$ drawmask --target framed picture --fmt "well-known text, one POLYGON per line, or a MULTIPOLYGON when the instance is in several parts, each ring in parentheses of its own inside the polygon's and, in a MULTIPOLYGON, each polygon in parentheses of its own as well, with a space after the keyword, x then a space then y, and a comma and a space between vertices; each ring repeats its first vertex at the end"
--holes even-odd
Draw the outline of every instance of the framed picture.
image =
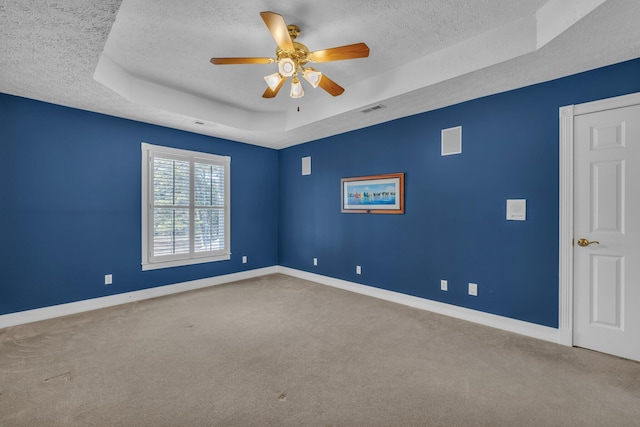
POLYGON ((368 213, 391 214, 404 214, 404 173, 389 174, 346 178, 341 179, 341 193, 342 205, 341 212, 348 213, 368 213))

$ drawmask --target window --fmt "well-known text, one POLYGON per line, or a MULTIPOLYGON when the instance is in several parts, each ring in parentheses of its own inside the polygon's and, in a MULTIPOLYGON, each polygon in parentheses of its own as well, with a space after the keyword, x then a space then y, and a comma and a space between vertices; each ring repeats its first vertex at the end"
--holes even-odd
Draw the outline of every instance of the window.
POLYGON ((142 143, 142 269, 147 270, 230 259, 230 215, 229 196, 230 157, 226 157, 158 146, 142 143))

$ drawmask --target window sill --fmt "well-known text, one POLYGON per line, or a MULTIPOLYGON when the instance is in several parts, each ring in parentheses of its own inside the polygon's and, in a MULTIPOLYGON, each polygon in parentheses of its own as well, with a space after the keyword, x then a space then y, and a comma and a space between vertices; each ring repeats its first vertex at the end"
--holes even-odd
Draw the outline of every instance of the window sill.
POLYGON ((167 261, 150 263, 142 263, 142 271, 152 270, 182 266, 199 264, 212 262, 219 261, 228 260, 231 258, 230 254, 224 254, 215 256, 199 258, 195 258, 176 260, 167 261))

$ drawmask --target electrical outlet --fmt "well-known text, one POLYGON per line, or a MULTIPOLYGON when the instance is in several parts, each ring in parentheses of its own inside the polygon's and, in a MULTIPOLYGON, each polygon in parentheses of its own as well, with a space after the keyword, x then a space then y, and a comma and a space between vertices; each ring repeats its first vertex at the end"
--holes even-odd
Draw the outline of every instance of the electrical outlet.
POLYGON ((242 263, 245 264, 247 263, 247 256, 243 256, 242 259, 242 263))
POLYGON ((319 265, 318 264, 317 258, 313 258, 313 265, 315 266, 319 265))
POLYGON ((448 284, 447 280, 441 280, 440 283, 440 289, 443 291, 448 291, 448 284))
POLYGON ((478 296, 478 285, 474 283, 469 283, 468 286, 468 294, 472 296, 478 296))
POLYGON ((356 268, 356 274, 360 275, 361 273, 361 266, 357 265, 356 268))
POLYGON ((107 285, 111 285, 112 283, 112 274, 106 274, 104 277, 104 284, 107 285))

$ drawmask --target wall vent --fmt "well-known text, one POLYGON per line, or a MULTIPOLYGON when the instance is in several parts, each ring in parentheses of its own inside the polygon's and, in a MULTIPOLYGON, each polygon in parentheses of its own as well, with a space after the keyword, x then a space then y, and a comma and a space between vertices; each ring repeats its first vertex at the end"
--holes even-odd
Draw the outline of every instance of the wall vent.
POLYGON ((382 104, 380 104, 361 110, 361 112, 366 114, 367 113, 381 109, 386 108, 386 106, 382 104))
POLYGON ((302 158, 302 175, 311 175, 311 158, 312 157, 308 156, 302 158))
POLYGON ((453 155, 462 153, 462 126, 445 129, 441 130, 441 156, 453 155))

